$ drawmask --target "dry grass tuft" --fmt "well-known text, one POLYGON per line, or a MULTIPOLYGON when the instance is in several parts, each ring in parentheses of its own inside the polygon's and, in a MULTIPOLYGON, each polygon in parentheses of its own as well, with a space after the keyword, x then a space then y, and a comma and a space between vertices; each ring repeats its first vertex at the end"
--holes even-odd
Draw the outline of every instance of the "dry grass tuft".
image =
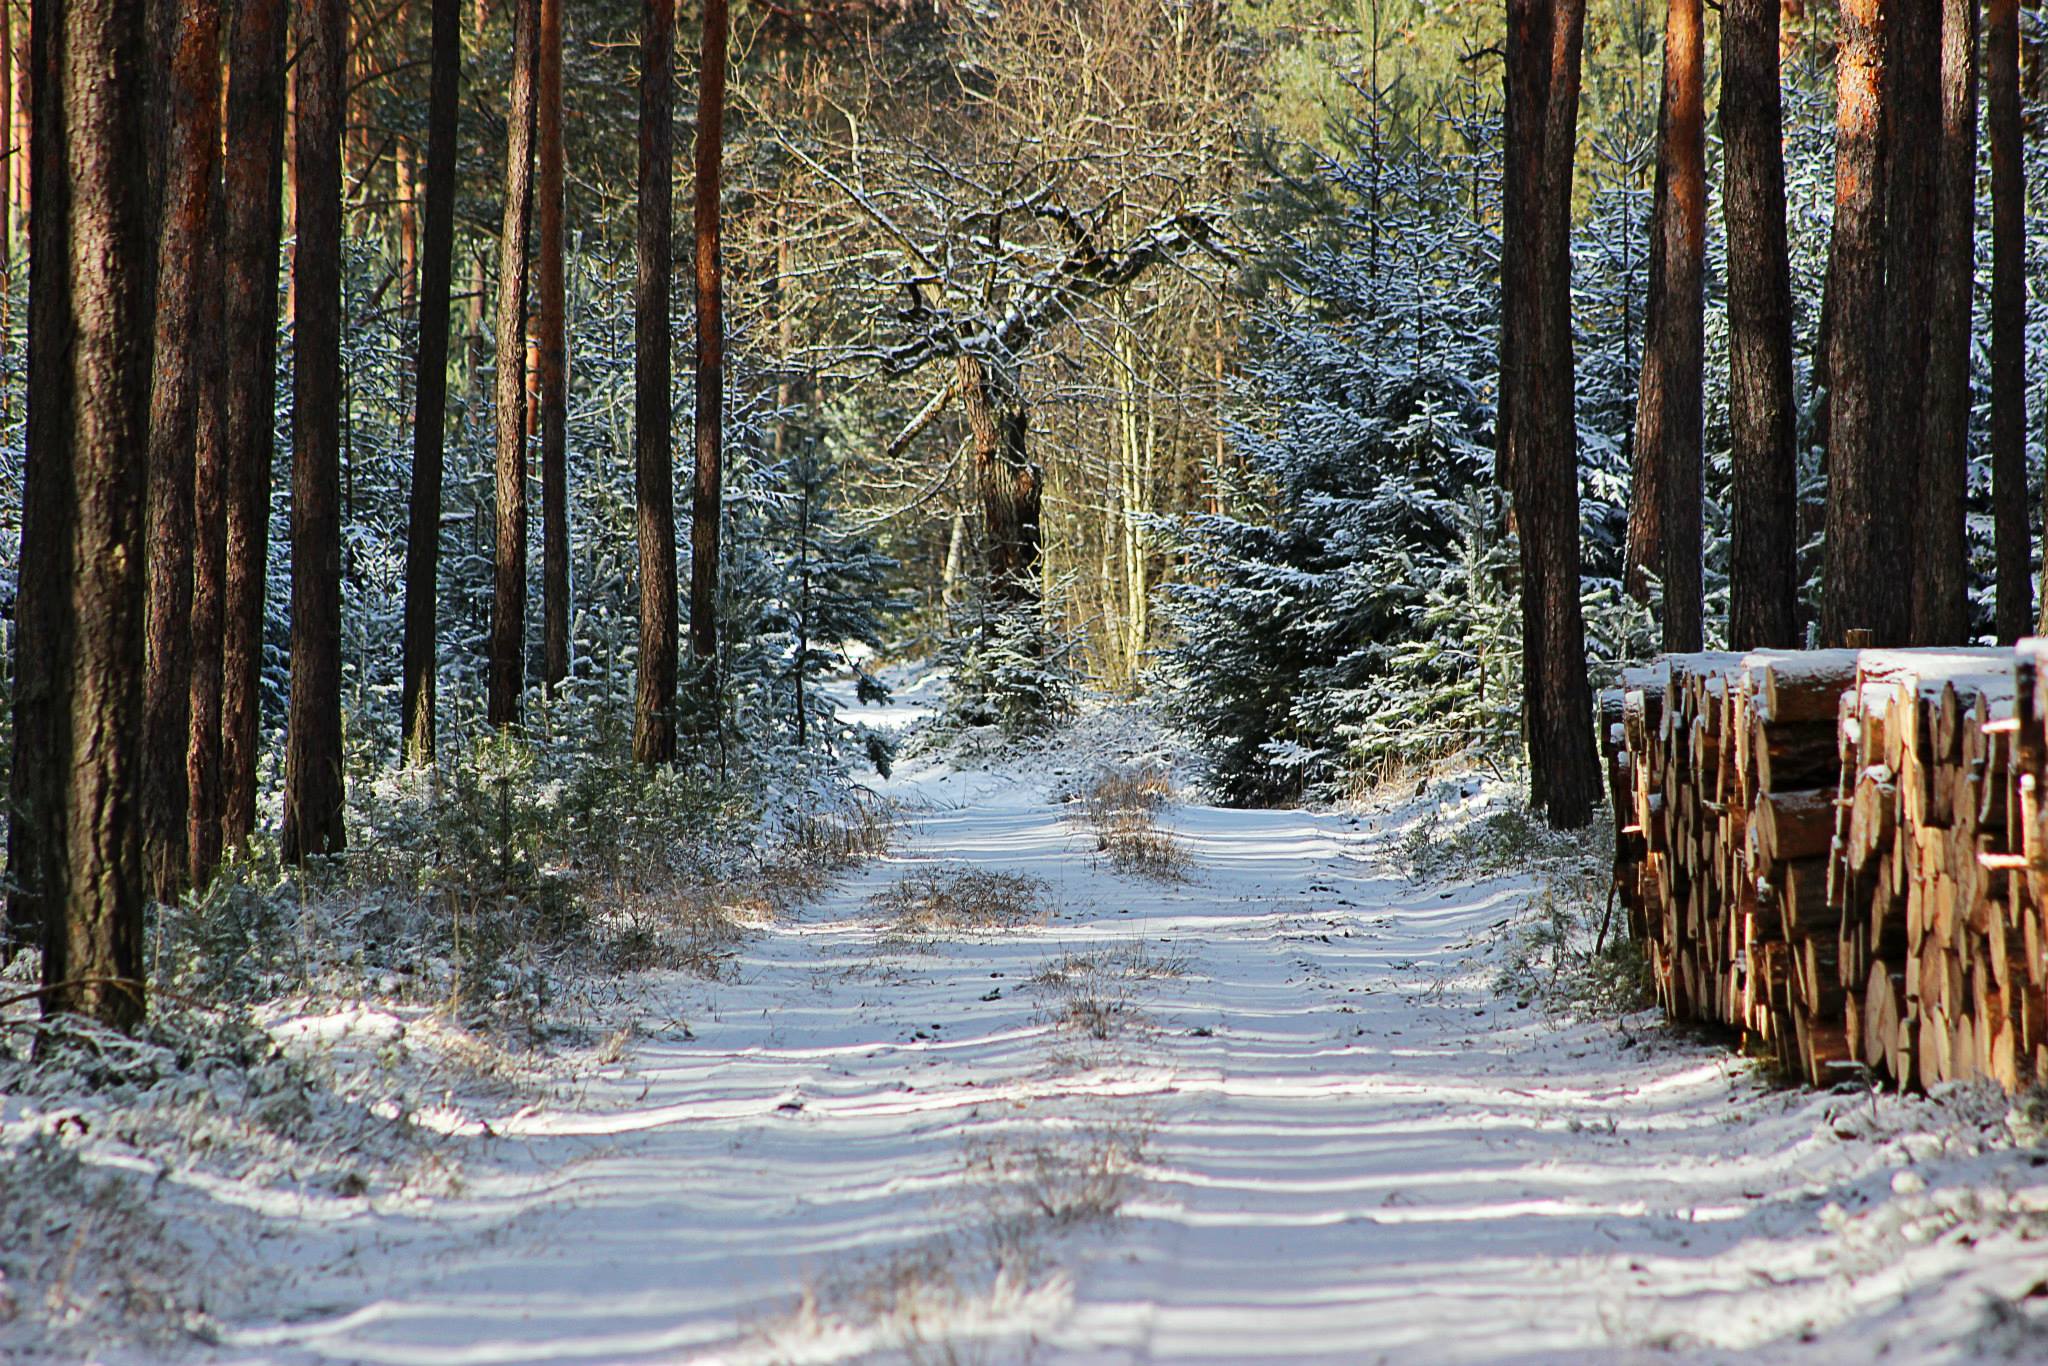
POLYGON ((1030 980, 1029 985, 1054 997, 1044 1016, 1058 1029, 1106 1042, 1148 1022, 1138 1005, 1132 983, 1182 976, 1186 970, 1185 959, 1152 956, 1143 943, 1133 943, 1082 954, 1068 953, 1046 964, 1030 980))
POLYGON ((1009 931, 1040 922, 1046 913, 1040 901, 1046 886, 1037 878, 970 867, 949 867, 914 871, 871 899, 871 904, 889 920, 884 936, 896 940, 919 941, 987 935, 1009 931))
POLYGON ((819 894, 840 870, 885 852, 895 829, 894 810, 881 802, 861 802, 826 817, 807 817, 790 830, 788 840, 757 866, 704 881, 658 876, 615 877, 586 888, 584 902, 598 933, 603 964, 610 972, 679 971, 714 981, 728 980, 739 949, 753 934, 772 924, 779 915, 819 894))
POLYGON ((1171 799, 1171 779, 1163 766, 1153 764, 1121 769, 1106 769, 1097 774, 1082 794, 1086 818, 1097 836, 1097 849, 1117 872, 1171 882, 1186 881, 1192 861, 1182 843, 1169 831, 1157 826, 1157 815, 1171 799))
POLYGON ((1031 985, 1044 989, 1063 990, 1109 978, 1133 981, 1172 979, 1184 976, 1188 968, 1188 960, 1178 955, 1155 956, 1143 942, 1133 942, 1086 953, 1068 952, 1044 965, 1031 979, 1031 985))
POLYGON ((737 952, 751 934, 773 922, 776 904, 758 888, 736 889, 704 885, 658 892, 618 887, 602 899, 601 940, 604 964, 611 972, 678 971, 713 981, 729 980, 737 952))
POLYGON ((968 1175, 988 1191, 997 1239, 1103 1224, 1118 1217, 1141 1168, 1148 1131, 1143 1125, 1123 1124, 1068 1131, 1039 1142, 996 1141, 969 1149, 968 1175))

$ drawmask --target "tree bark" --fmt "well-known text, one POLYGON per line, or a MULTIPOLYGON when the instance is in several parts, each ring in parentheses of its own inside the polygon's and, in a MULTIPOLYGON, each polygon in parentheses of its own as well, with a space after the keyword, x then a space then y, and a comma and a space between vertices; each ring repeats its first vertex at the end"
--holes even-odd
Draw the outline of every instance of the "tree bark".
POLYGON ((21 647, 11 841, 34 848, 9 874, 42 911, 44 1013, 82 1013, 114 1027, 133 1027, 143 1020, 143 918, 146 890, 141 858, 139 798, 144 660, 146 459, 153 331, 147 174, 148 122, 144 5, 135 0, 71 0, 36 5, 30 25, 35 88, 29 425, 20 593, 17 605, 21 647))
MULTIPOLYGON (((14 36, 15 28, 12 5, 0 4, 0 155, 4 155, 4 171, 0 171, 0 356, 6 355, 11 346, 14 236, 17 227, 13 210, 13 181, 17 161, 22 154, 16 142, 13 112, 17 61, 14 36)), ((0 400, 0 415, 11 415, 11 397, 0 400)))
POLYGON ((1906 639, 1909 621, 1898 577, 1908 547, 1903 490, 1915 467, 1908 467, 1902 480, 1884 431, 1884 387, 1892 381, 1886 366, 1886 205, 1884 0, 1843 0, 1837 71, 1836 203, 1830 262, 1830 340, 1831 418, 1822 634, 1824 645, 1842 645, 1850 629, 1869 630, 1876 645, 1897 645, 1906 639))
POLYGON ((263 693, 262 672, 267 611, 269 525, 274 458, 280 231, 282 219, 287 0, 238 0, 231 32, 224 176, 225 237, 224 288, 227 369, 226 416, 226 531, 221 720, 223 846, 237 846, 255 830, 263 693))
MULTIPOLYGON (((395 211, 398 254, 397 283, 401 311, 410 311, 417 304, 419 239, 418 182, 414 145, 411 137, 399 136, 395 142, 393 152, 395 211)), ((405 378, 401 373, 401 386, 405 378)))
MULTIPOLYGON (((1917 497, 1928 497, 1932 460, 1923 448, 1927 424, 1933 302, 1935 293, 1940 132, 1940 11, 1935 3, 1892 3, 1883 5, 1886 85, 1884 108, 1885 169, 1883 331, 1879 408, 1884 459, 1895 478, 1889 502, 1904 505, 1898 493, 1911 488, 1917 497)), ((1906 641, 1914 645, 1936 642, 1937 604, 1963 567, 1937 559, 1938 540, 1931 514, 1905 518, 1901 536, 1912 570, 1906 641)))
POLYGON ((643 0, 640 86, 635 357, 635 478, 640 587, 640 623, 634 747, 635 760, 648 765, 672 762, 676 751, 675 701, 678 659, 678 603, 671 420, 670 290, 672 285, 674 0, 643 0))
POLYGON ((1662 357, 1656 390, 1645 384, 1641 401, 1658 409, 1651 436, 1661 448, 1654 457, 1659 470, 1663 648, 1671 652, 1698 651, 1703 637, 1702 427, 1704 323, 1703 282, 1705 198, 1704 165, 1704 38, 1700 0, 1667 0, 1661 123, 1665 135, 1659 150, 1659 182, 1667 192, 1657 205, 1657 232, 1663 243, 1664 273, 1655 344, 1662 357))
POLYGON ((1942 0, 1939 19, 1937 155, 1934 164, 1933 266, 1923 438, 1919 443, 1921 500, 1912 522, 1922 536, 1915 574, 1917 639, 1922 644, 1962 645, 1970 638, 1965 510, 1971 401, 1971 341, 1975 264, 1976 102, 1977 0, 1942 0))
POLYGON ((340 534, 342 147, 346 109, 345 59, 346 9, 343 0, 299 0, 294 156, 297 239, 293 270, 294 305, 291 668, 281 854, 288 864, 345 848, 343 765, 341 718, 340 534))
POLYGON ((1664 573, 1662 524, 1665 496, 1663 489, 1666 348, 1661 339, 1664 302, 1669 292, 1666 280, 1668 238, 1661 225, 1670 193, 1668 183, 1670 159, 1661 153, 1669 141, 1670 101, 1660 93, 1656 141, 1660 152, 1654 174, 1651 218, 1647 226, 1646 278, 1641 361, 1638 370, 1638 397, 1634 428, 1629 510, 1624 551, 1624 587, 1634 600, 1647 606, 1651 598, 1651 576, 1664 573))
POLYGON ((152 897, 173 903, 187 878, 189 794, 187 766, 191 712, 195 441, 203 366, 214 349, 214 338, 201 334, 201 294, 212 288, 204 273, 220 159, 220 0, 186 0, 165 13, 164 88, 161 195, 156 258, 155 337, 148 453, 146 665, 141 803, 144 868, 152 897))
POLYGON ((717 600, 722 508, 722 432, 724 393, 724 331, 720 249, 722 162, 728 28, 727 0, 706 0, 703 21, 694 194, 696 300, 695 477, 692 504, 692 573, 690 627, 693 662, 706 699, 717 696, 717 600))
POLYGON ((191 627, 192 652, 188 734, 184 745, 188 795, 187 844, 189 886, 203 890, 218 866, 222 851, 222 699, 226 597, 226 517, 229 469, 224 292, 212 283, 222 278, 226 216, 224 197, 217 183, 211 195, 210 224, 206 237, 199 328, 203 340, 195 447, 194 521, 191 627))
POLYGON ((445 447, 456 175, 461 57, 459 0, 433 0, 423 254, 420 264, 420 310, 407 551, 405 618, 402 665, 402 753, 407 764, 432 765, 436 749, 438 578, 445 447))
POLYGON ((495 490, 496 508, 495 579, 489 664, 488 721, 499 728, 517 724, 524 683, 528 521, 526 396, 524 390, 527 257, 533 202, 533 146, 536 118, 538 0, 515 0, 513 73, 508 110, 507 175, 501 236, 495 367, 495 490))
POLYGON ((987 361, 968 353, 958 360, 960 390, 974 448, 976 485, 983 512, 986 576, 992 600, 1002 610, 1027 610, 1036 602, 1042 543, 1043 471, 1028 458, 1028 411, 1014 364, 987 361))
MULTIPOLYGON (((2022 112, 2019 94, 2019 24, 2017 0, 1989 0, 1986 15, 1986 113, 1990 146, 1992 235, 1990 436, 1997 555, 1996 630, 2001 643, 2025 636, 2033 620, 2029 515, 2026 484, 2026 380, 2025 179, 2022 112)), ((2038 633, 2048 633, 2048 619, 2042 620, 2038 633)), ((2048 606, 2048 585, 2041 599, 2048 606)))
POLYGON ((543 515, 543 568, 544 682, 551 693, 570 671, 570 560, 566 455, 567 358, 564 244, 563 45, 563 0, 540 0, 538 121, 538 244, 539 345, 538 349, 543 515))
POLYGON ((1779 0, 1728 0, 1723 12, 1723 78, 1720 113, 1725 152, 1724 179, 1730 367, 1731 501, 1729 644, 1731 649, 1794 648, 1800 643, 1797 619, 1797 477, 1790 282, 1783 152, 1779 0))
POLYGON ((1557 828, 1576 828, 1588 820, 1601 789, 1594 750, 1581 603, 1576 432, 1570 308, 1570 211, 1585 9, 1582 0, 1509 0, 1506 56, 1507 159, 1503 227, 1503 460, 1520 527, 1525 683, 1525 731, 1530 749, 1532 800, 1557 828))
POLYGON ((15 145, 19 150, 12 167, 13 192, 15 197, 15 218, 23 235, 24 249, 32 215, 32 192, 31 177, 32 161, 34 64, 29 55, 32 3, 24 0, 17 32, 17 76, 14 98, 15 145))

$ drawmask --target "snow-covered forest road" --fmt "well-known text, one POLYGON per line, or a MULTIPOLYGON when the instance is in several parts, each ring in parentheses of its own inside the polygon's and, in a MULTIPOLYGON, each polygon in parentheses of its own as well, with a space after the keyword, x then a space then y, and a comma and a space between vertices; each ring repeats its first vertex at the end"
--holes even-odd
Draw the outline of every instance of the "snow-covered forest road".
MULTIPOLYGON (((2039 1170, 2003 1138, 2004 1106, 1772 1091, 1726 1050, 1635 1026, 1561 1024, 1494 991, 1500 961, 1533 888, 1526 869, 1418 883, 1407 872, 1426 804, 1374 816, 1172 808, 1164 816, 1193 862, 1180 883, 1115 874, 1063 792, 1055 758, 1020 771, 913 770, 890 786, 910 807, 894 852, 746 944, 724 983, 675 980, 636 1038, 572 1108, 541 1107, 492 1119, 456 1197, 376 1213, 349 1259, 280 1281, 274 1316, 231 1329, 219 1359, 412 1363, 718 1361, 1406 1361, 1841 1360, 1889 1345, 1890 1360, 2042 1358, 2022 1300, 2048 1270, 2048 1199, 2039 1170), (875 898, 911 876, 971 869, 1036 878, 1041 919, 988 933, 906 933, 875 898)), ((1475 783, 1441 810, 1446 830, 1486 801, 1475 783)))

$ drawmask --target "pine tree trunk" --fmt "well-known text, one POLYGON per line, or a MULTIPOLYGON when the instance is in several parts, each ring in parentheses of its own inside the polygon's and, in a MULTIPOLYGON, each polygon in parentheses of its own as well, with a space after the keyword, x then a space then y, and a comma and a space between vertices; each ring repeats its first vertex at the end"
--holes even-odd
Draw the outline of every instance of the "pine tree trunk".
POLYGON ((1782 130, 1779 0, 1728 0, 1723 12, 1723 78, 1720 113, 1725 153, 1724 181, 1730 367, 1731 501, 1729 644, 1731 649, 1792 648, 1800 644, 1797 617, 1797 479, 1790 284, 1782 130))
POLYGON ((1027 612, 1036 607, 1042 543, 1043 472, 1028 456, 1028 411, 1018 375, 1012 367, 967 354, 959 358, 960 392, 973 443, 976 485, 983 509, 986 584, 991 601, 1004 611, 1027 612))
POLYGON ((1901 494, 1918 462, 1901 477, 1885 432, 1886 320, 1890 304, 1886 292, 1885 7, 1883 0, 1843 0, 1837 71, 1836 205, 1831 250, 1830 380, 1831 417, 1821 638, 1826 645, 1841 645, 1850 629, 1868 630, 1877 645, 1897 645, 1906 639, 1909 621, 1898 575, 1908 547, 1905 516, 1909 503, 1901 494))
POLYGON ((1704 166, 1704 38, 1700 0, 1667 0, 1664 73, 1661 101, 1668 109, 1660 155, 1660 176, 1668 195, 1658 206, 1658 231, 1664 242, 1665 272, 1657 345, 1663 355, 1657 433, 1661 440, 1659 491, 1662 499, 1660 567, 1663 579, 1663 649, 1675 652, 1700 650, 1703 636, 1702 407, 1704 330, 1703 291, 1705 197, 1704 166))
POLYGON ((1968 476, 1975 229, 1977 0, 1942 0, 1939 25, 1938 142, 1934 167, 1936 213, 1933 222, 1933 265, 1923 437, 1919 444, 1921 500, 1912 520, 1921 537, 1916 572, 1917 641, 1924 644, 1962 645, 1970 639, 1965 501, 1968 476))
MULTIPOLYGON (((397 284, 401 311, 409 311, 417 304, 419 252, 418 202, 419 190, 413 140, 401 135, 395 140, 393 158, 396 229, 398 256, 397 284)), ((404 383, 405 377, 401 371, 400 382, 404 383)))
MULTIPOLYGON (((0 153, 5 155, 5 171, 0 173, 0 356, 6 355, 11 345, 14 234, 17 226, 13 209, 12 183, 16 161, 24 155, 17 146, 13 113, 17 60, 14 37, 15 26, 12 5, 0 4, 0 153)), ((0 415, 9 415, 12 399, 0 399, 0 415)))
POLYGON ((18 151, 10 165, 9 177, 16 224, 24 239, 29 231, 32 208, 31 183, 34 69, 29 50, 32 0, 22 0, 18 22, 14 17, 15 6, 8 6, 9 20, 16 30, 16 79, 13 93, 14 146, 18 151))
POLYGON ((405 618, 402 669, 402 752, 406 763, 431 766, 435 757, 438 585, 448 374, 460 72, 460 0, 433 0, 428 148, 426 169, 424 247, 420 268, 420 310, 407 551, 405 618))
POLYGON ((1570 304, 1570 212, 1584 19, 1584 0, 1510 0, 1507 42, 1507 161, 1503 232, 1503 419, 1506 469, 1520 527, 1525 680, 1525 730, 1530 748, 1532 798, 1556 828, 1576 828, 1588 820, 1601 789, 1593 741, 1580 592, 1577 462, 1570 304))
MULTIPOLYGON (((1661 338, 1664 302, 1670 291, 1667 284, 1667 236, 1662 230, 1662 218, 1669 199, 1669 158, 1659 155, 1654 173, 1651 217, 1647 225, 1646 279, 1641 360, 1637 374, 1638 393, 1634 427, 1629 508, 1624 549, 1624 587, 1636 602, 1647 605, 1651 599, 1651 578, 1664 573, 1662 522, 1664 513, 1663 464, 1666 443, 1663 428, 1666 348, 1661 338)), ((1657 128, 1657 146, 1662 150, 1669 142, 1670 101, 1660 95, 1657 128)))
POLYGON ((528 247, 534 197, 533 147, 537 107, 538 0, 515 0, 513 73, 508 108, 508 151, 500 254, 495 367, 495 577, 489 667, 488 721, 498 727, 517 725, 524 682, 528 531, 525 368, 525 337, 528 247))
POLYGON ((570 667, 570 562, 566 450, 567 359, 564 236, 563 53, 562 0, 540 0, 538 122, 538 243, 539 346, 538 350, 543 518, 543 564, 544 682, 550 692, 567 677, 570 667))
POLYGON ((694 195, 696 302, 695 476, 692 506, 692 564, 690 628, 693 665, 706 698, 716 697, 717 601, 722 509, 722 434, 724 395, 724 336, 720 216, 728 23, 727 0, 706 0, 703 21, 694 195))
POLYGON ((294 256, 291 670, 281 854, 287 864, 340 851, 345 845, 341 708, 341 589, 340 536, 342 147, 347 98, 345 79, 346 8, 342 0, 299 0, 294 157, 298 244, 294 256))
POLYGON ((226 219, 225 199, 217 183, 212 194, 204 261, 199 326, 203 344, 195 446, 191 683, 189 693, 189 732, 184 745, 188 798, 187 843, 189 885, 203 890, 217 868, 222 854, 222 699, 226 594, 226 517, 229 467, 224 295, 218 284, 224 267, 226 219))
POLYGON ((21 660, 12 838, 35 852, 9 870, 42 909, 45 1014, 80 1013, 120 1028, 143 1020, 143 916, 147 890, 141 860, 139 800, 144 666, 146 461, 153 326, 147 195, 147 89, 135 76, 147 60, 144 7, 133 0, 73 0, 36 5, 30 27, 36 103, 32 213, 30 403, 19 613, 21 660))
POLYGON ((166 21, 162 190, 157 246, 154 362, 148 453, 149 468, 146 661, 142 798, 144 864, 152 897, 174 903, 188 873, 188 758, 191 696, 195 443, 202 368, 215 343, 200 332, 201 294, 212 286, 203 271, 220 155, 220 0, 185 0, 166 21))
POLYGON ((648 765, 672 762, 676 751, 675 703, 678 647, 678 602, 671 424, 670 290, 672 285, 674 0, 643 0, 640 90, 635 355, 635 478, 640 587, 640 626, 634 749, 635 760, 648 765))
MULTIPOLYGON (((2026 380, 2025 179, 2022 114, 2018 86, 2019 25, 2017 0, 1989 0, 1986 15, 1986 67, 1988 139, 1990 144, 1992 237, 1990 433, 1997 557, 1996 630, 2000 642, 2019 639, 2032 625, 2029 510, 2026 485, 2026 380)), ((2042 603, 2048 607, 2048 587, 2043 587, 2042 603)), ((2048 633, 2048 618, 2039 627, 2048 633)))
MULTIPOLYGON (((1932 312, 1935 293, 1940 132, 1940 15, 1936 2, 1884 5, 1886 91, 1884 109, 1885 169, 1883 331, 1879 408, 1884 461, 1894 474, 1891 501, 1899 504, 1898 491, 1911 488, 1920 497, 1928 496, 1932 461, 1923 447, 1927 417, 1932 312)), ((1912 569, 1906 640, 1913 644, 1935 643, 1936 604, 1963 567, 1938 561, 1932 516, 1916 515, 1905 520, 1901 536, 1912 569)))
POLYGON ((267 610, 269 524, 274 460, 280 233, 282 217, 287 0, 238 0, 231 32, 224 180, 225 231, 224 290, 227 370, 226 417, 226 531, 221 720, 222 836, 224 848, 242 843, 255 829, 263 695, 262 671, 267 610))

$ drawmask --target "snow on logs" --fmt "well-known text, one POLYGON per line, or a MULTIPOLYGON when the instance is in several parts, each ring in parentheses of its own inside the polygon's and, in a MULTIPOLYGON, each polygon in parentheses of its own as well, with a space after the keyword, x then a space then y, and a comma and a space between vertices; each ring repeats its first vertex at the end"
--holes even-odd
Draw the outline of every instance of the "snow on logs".
POLYGON ((1602 742, 1617 822, 1616 886, 1633 934, 1646 948, 1661 1004, 1672 1019, 1730 1025, 1786 1070, 1820 1086, 1863 1068, 1904 1089, 1984 1077, 2015 1091, 2048 1072, 2048 714, 2048 639, 2005 649, 1712 653, 1666 656, 1600 696, 1602 742))

